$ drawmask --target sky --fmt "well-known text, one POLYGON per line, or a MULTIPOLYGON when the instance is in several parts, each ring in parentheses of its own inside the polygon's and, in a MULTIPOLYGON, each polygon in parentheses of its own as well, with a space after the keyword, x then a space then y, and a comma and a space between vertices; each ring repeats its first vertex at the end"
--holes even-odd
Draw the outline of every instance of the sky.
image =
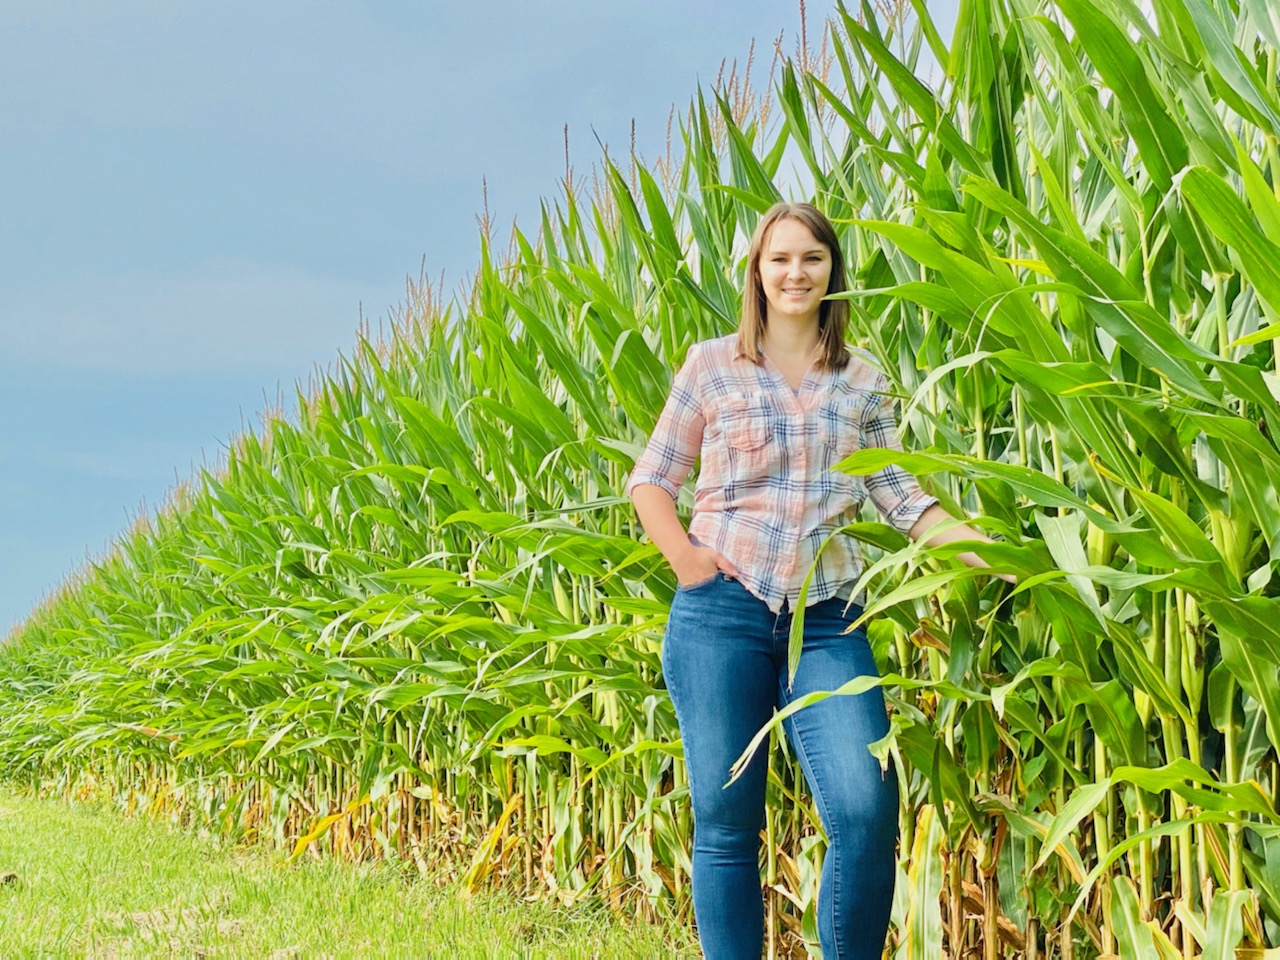
MULTIPOLYGON (((576 177, 587 175, 605 143, 613 156, 626 156, 634 119, 638 154, 650 161, 663 153, 670 107, 682 112, 699 86, 712 86, 724 60, 744 62, 755 39, 754 80, 764 81, 777 37, 791 54, 800 39, 800 4, 776 0, 605 2, 601 0, 323 3, 313 0, 191 2, 187 0, 5 0, 0 9, 0 245, 0 636, 64 580, 205 463, 215 463, 233 435, 259 425, 259 412, 312 375, 352 348, 360 316, 376 325, 403 299, 406 276, 444 277, 444 290, 454 292, 475 267, 484 189, 497 238, 513 221, 533 225, 543 198, 555 198, 565 175, 565 123, 576 177)), ((957 0, 929 4, 948 41, 957 0)), ((811 42, 835 3, 806 4, 811 42)))

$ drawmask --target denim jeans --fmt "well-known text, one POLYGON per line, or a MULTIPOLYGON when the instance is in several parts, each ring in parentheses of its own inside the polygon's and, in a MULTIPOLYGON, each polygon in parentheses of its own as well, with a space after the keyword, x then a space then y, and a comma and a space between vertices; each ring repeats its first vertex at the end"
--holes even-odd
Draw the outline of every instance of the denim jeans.
MULTIPOLYGON (((737 581, 718 571, 711 579, 676 590, 662 649, 662 666, 682 737, 694 818, 692 893, 699 936, 707 960, 759 960, 763 942, 763 908, 759 856, 768 760, 762 745, 737 782, 725 789, 730 767, 774 710, 813 690, 832 690, 858 675, 876 675, 876 667, 864 630, 843 634, 862 609, 835 597, 806 608, 802 652, 792 690, 786 690, 788 642, 792 614, 786 603, 778 616, 737 581)), ((892 770, 885 775, 866 745, 887 734, 888 724, 882 693, 876 688, 858 695, 831 696, 786 718, 784 731, 806 777, 829 841, 818 892, 817 921, 824 960, 881 960, 894 886, 898 790, 892 770)))

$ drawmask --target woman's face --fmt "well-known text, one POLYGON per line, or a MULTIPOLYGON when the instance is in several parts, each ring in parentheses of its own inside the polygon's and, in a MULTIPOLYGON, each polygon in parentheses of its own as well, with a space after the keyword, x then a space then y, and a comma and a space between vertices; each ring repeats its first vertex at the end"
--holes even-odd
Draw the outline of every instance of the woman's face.
POLYGON ((816 239, 805 223, 785 217, 772 225, 765 238, 759 263, 760 280, 767 304, 767 319, 776 315, 802 320, 811 318, 816 324, 822 298, 828 290, 832 267, 831 250, 816 239))

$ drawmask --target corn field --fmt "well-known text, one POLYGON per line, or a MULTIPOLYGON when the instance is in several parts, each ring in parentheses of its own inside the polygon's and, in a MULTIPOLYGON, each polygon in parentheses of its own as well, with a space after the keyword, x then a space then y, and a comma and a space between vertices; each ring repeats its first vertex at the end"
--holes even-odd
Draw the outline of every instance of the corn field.
MULTIPOLYGON (((674 578, 620 494, 688 344, 735 328, 746 236, 785 187, 836 219, 853 269, 852 326, 898 389, 906 453, 864 450, 841 468, 868 474, 893 458, 944 502, 1002 539, 978 552, 1018 587, 955 563, 957 548, 916 546, 869 515, 845 530, 865 544, 871 637, 892 714, 891 734, 875 748, 902 786, 900 870, 891 937, 895 958, 1280 957, 1280 937, 1280 588, 1271 571, 1280 554, 1280 347, 1280 10, 1272 0, 964 0, 953 37, 941 37, 921 0, 837 10, 820 43, 777 58, 761 95, 736 67, 673 119, 672 146, 654 163, 602 156, 592 184, 573 182, 499 253, 484 222, 470 293, 447 302, 428 283, 414 282, 389 334, 366 337, 286 414, 273 415, 41 605, 0 647, 0 760, 4 778, 68 795, 102 791, 123 803, 313 855, 459 858, 471 889, 490 882, 565 901, 592 894, 642 916, 689 918, 690 814, 678 733, 658 659, 674 578)), ((824 837, 797 763, 769 727, 771 765, 763 860, 772 956, 817 951, 814 916, 824 837)))

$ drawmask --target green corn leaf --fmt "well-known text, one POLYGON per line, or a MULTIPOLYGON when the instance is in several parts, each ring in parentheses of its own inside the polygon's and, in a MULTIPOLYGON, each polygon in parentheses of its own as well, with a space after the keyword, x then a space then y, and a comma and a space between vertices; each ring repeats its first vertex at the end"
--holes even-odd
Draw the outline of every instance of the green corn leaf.
POLYGON ((1170 114, 1162 96, 1152 85, 1137 47, 1108 15, 1106 8, 1083 0, 1062 0, 1061 7, 1075 28, 1076 37, 1108 85, 1116 94, 1125 123, 1145 162, 1146 171, 1161 192, 1169 188, 1173 175, 1186 166, 1188 153, 1185 136, 1170 114))

